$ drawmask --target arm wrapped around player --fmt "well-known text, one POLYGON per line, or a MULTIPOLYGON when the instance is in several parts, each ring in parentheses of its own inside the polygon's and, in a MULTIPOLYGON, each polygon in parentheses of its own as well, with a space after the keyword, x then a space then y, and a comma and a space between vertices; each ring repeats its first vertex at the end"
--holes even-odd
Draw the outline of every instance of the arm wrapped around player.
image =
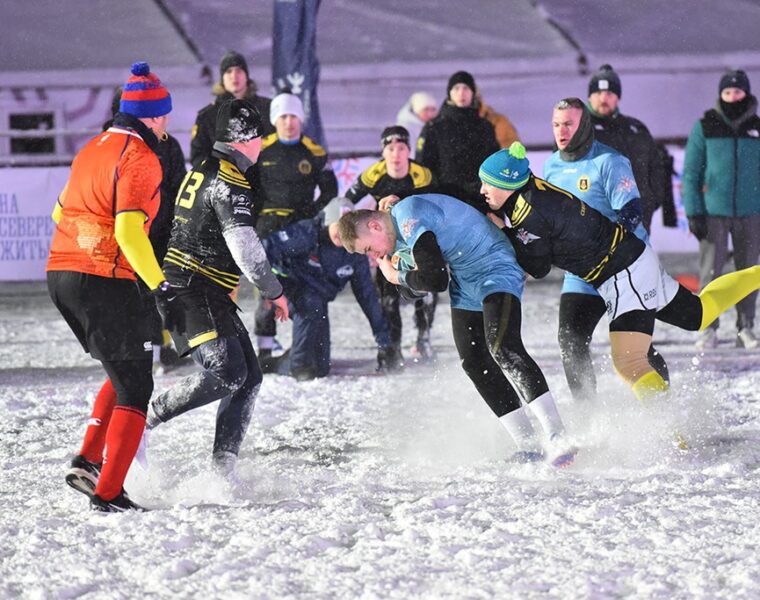
POLYGON ((626 203, 621 209, 616 211, 617 216, 617 220, 627 231, 634 232, 643 219, 643 211, 640 199, 636 198, 626 203))

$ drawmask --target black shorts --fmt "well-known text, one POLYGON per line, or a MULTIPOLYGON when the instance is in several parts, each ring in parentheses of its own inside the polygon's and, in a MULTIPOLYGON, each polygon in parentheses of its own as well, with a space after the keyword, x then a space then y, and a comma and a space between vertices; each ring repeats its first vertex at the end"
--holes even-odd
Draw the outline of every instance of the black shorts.
POLYGON ((195 283, 189 287, 174 287, 184 307, 186 319, 186 330, 184 334, 170 331, 179 355, 187 355, 196 347, 215 338, 243 334, 247 337, 248 333, 237 313, 239 308, 230 297, 228 292, 210 284, 195 283))
POLYGON ((128 279, 110 278, 70 271, 51 271, 46 274, 50 297, 85 350, 94 358, 105 361, 136 360, 152 357, 151 330, 149 312, 153 298, 141 292, 137 282, 128 279))

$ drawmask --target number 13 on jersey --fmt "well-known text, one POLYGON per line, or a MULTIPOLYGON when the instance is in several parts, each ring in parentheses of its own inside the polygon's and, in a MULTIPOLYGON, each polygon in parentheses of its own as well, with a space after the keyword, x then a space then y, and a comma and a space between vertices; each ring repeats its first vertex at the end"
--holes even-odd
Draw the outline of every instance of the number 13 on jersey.
POLYGON ((193 205, 196 198, 196 193, 202 184, 204 179, 204 175, 198 172, 190 170, 185 177, 181 185, 175 204, 184 208, 190 209, 193 205))

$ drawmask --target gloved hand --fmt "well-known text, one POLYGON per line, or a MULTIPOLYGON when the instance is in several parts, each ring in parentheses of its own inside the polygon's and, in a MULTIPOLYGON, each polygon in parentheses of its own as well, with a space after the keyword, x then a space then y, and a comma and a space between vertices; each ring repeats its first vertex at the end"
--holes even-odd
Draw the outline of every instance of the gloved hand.
POLYGON ((690 231, 698 241, 702 241, 707 237, 708 229, 706 216, 701 215, 699 216, 688 217, 688 225, 690 231))
POLYGON ((172 331, 182 334, 186 331, 186 327, 185 310, 183 304, 172 287, 167 281, 163 281, 152 293, 155 299, 158 311, 162 320, 163 328, 172 331))
POLYGON ((387 372, 397 372, 402 370, 404 366, 403 356, 402 355, 399 348, 393 345, 382 347, 379 348, 377 357, 378 363, 377 370, 387 372))

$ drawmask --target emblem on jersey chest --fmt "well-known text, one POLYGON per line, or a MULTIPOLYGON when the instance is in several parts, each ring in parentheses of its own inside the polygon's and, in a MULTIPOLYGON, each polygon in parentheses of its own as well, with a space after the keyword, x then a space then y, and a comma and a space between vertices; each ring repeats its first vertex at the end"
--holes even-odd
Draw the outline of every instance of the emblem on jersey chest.
POLYGON ((525 246, 535 240, 540 239, 540 236, 535 235, 529 232, 522 228, 517 228, 516 236, 525 246))
POLYGON ((303 175, 309 175, 312 171, 312 165, 308 160, 304 159, 298 163, 298 171, 303 175))
POLYGON ((580 192, 587 192, 590 188, 590 180, 588 176, 584 174, 578 179, 577 186, 580 192))

